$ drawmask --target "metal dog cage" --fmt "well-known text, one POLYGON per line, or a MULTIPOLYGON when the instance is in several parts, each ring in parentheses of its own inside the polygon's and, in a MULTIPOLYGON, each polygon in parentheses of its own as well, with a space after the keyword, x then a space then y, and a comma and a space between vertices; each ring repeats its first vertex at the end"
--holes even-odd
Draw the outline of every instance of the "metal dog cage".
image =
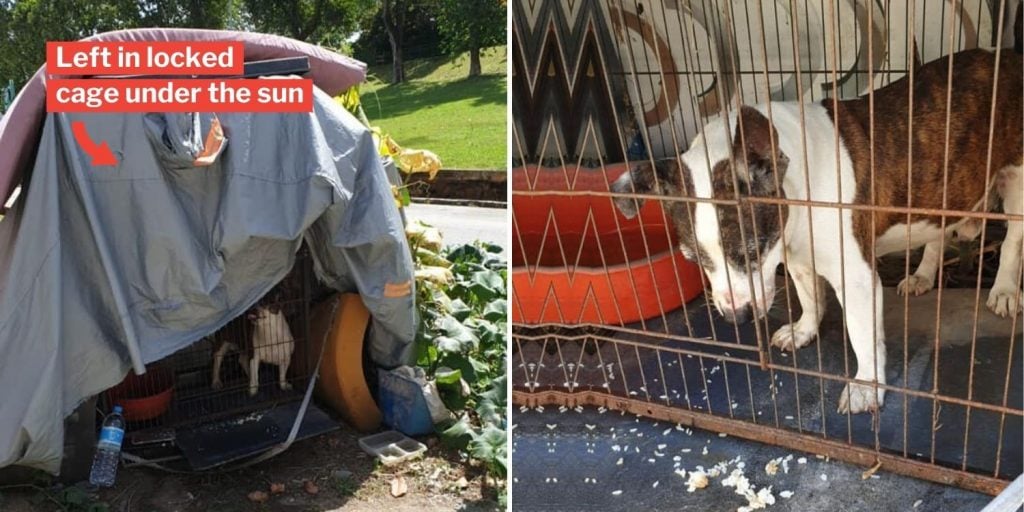
MULTIPOLYGON (((292 409, 301 399, 317 364, 318 354, 310 349, 310 308, 326 294, 314 276, 312 258, 304 244, 297 253, 294 265, 285 278, 248 310, 212 334, 165 358, 148 365, 145 375, 138 376, 131 372, 121 383, 102 394, 99 406, 105 414, 116 404, 123 406, 127 425, 124 450, 129 453, 161 457, 180 448, 188 455, 190 450, 202 451, 204 427, 214 425, 213 430, 226 432, 241 424, 262 419, 265 411, 288 408, 284 416, 295 417, 292 409), (258 367, 257 388, 250 389, 250 367, 247 363, 255 352, 261 352, 263 361, 258 367), (219 372, 220 385, 214 385, 214 368, 218 359, 218 352, 226 342, 232 346, 222 351, 219 372), (282 359, 289 361, 282 385, 279 379, 279 363, 282 359), (263 321, 269 327, 261 337, 254 338, 257 323, 263 321), (282 322, 288 326, 288 333, 281 329, 282 322), (235 422, 226 428, 224 422, 235 422)), ((224 460, 202 460, 199 465, 220 463, 224 460)))
MULTIPOLYGON (((921 299, 897 295, 893 288, 911 273, 922 252, 908 247, 902 254, 870 262, 884 288, 888 384, 885 405, 875 414, 838 414, 835 406, 841 388, 852 381, 854 359, 846 339, 848 327, 832 292, 816 341, 795 353, 768 347, 772 332, 799 317, 797 296, 783 270, 773 277, 778 283, 777 303, 765 319, 741 327, 724 322, 705 296, 686 301, 695 282, 683 278, 685 261, 669 256, 678 240, 664 211, 638 216, 639 226, 607 213, 615 198, 631 197, 667 205, 672 201, 709 202, 741 211, 753 203, 750 198, 705 199, 608 192, 618 171, 682 153, 709 118, 747 104, 782 101, 806 102, 856 97, 913 74, 922 64, 967 48, 989 47, 1011 52, 1023 7, 1015 0, 914 1, 800 0, 729 2, 698 0, 526 1, 512 2, 513 230, 513 401, 520 406, 556 405, 604 407, 712 430, 995 495, 1023 470, 1024 404, 1020 314, 997 320, 986 317, 983 288, 991 285, 1007 221, 1021 221, 1021 214, 807 201, 777 197, 756 199, 775 208, 844 209, 941 218, 943 225, 961 216, 981 221, 979 240, 944 248, 935 289, 921 299)), ((997 169, 979 169, 979 176, 993 176, 997 169)))

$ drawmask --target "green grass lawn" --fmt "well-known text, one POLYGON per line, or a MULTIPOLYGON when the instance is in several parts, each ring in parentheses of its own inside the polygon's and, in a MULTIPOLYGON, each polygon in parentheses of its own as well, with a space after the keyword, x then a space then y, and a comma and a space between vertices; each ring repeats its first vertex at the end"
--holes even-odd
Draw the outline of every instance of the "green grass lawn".
POLYGON ((445 169, 506 169, 506 61, 505 46, 486 49, 481 56, 482 76, 468 78, 468 53, 455 59, 447 58, 420 59, 406 62, 407 83, 388 85, 391 74, 391 64, 370 67, 368 84, 363 84, 360 89, 363 107, 370 122, 392 136, 403 148, 428 149, 439 155, 445 169))

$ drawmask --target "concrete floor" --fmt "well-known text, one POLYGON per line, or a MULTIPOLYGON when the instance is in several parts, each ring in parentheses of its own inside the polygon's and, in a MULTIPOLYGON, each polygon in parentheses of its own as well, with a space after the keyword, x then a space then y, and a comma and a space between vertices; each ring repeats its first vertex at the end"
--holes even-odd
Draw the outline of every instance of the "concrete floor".
POLYGON ((478 240, 483 240, 503 247, 508 252, 509 228, 508 209, 471 207, 413 203, 405 209, 409 220, 417 219, 436 227, 441 231, 445 245, 459 245, 478 240))
MULTIPOLYGON (((679 469, 689 472, 702 465, 706 471, 720 462, 738 458, 751 485, 758 489, 770 486, 777 501, 766 510, 784 512, 832 511, 839 512, 887 512, 891 511, 974 512, 984 507, 992 497, 878 471, 874 478, 862 479, 863 468, 836 461, 825 461, 812 455, 698 430, 681 431, 671 424, 587 408, 580 412, 549 407, 542 412, 513 410, 512 511, 671 511, 729 512, 747 504, 746 499, 721 483, 725 475, 710 479, 708 487, 688 493, 685 479, 675 472, 679 469), (788 474, 780 467, 776 475, 769 477, 764 468, 770 460, 791 455, 788 474), (792 491, 791 498, 781 498, 781 491, 792 491)), ((738 463, 732 463, 728 471, 736 469, 738 463)))

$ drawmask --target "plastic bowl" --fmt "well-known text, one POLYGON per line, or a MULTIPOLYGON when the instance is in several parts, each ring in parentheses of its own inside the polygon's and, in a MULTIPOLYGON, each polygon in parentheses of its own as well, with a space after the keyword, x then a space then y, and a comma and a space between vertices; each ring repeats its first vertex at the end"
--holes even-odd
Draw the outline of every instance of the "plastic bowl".
POLYGON ((143 375, 136 375, 133 371, 128 374, 122 382, 108 391, 108 397, 112 405, 119 405, 124 409, 122 413, 126 421, 144 421, 157 418, 165 413, 168 409, 173 396, 174 385, 172 372, 165 368, 159 367, 150 369, 143 375))

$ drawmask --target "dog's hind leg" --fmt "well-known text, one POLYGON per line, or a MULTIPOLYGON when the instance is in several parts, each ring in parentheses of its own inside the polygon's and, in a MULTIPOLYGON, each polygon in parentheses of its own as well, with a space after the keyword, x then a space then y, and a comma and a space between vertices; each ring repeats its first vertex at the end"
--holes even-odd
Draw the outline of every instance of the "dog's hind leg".
POLYGON ((240 352, 238 360, 240 366, 244 374, 248 377, 249 373, 249 358, 245 354, 240 352))
POLYGON ((250 396, 254 396, 258 393, 259 381, 259 367, 260 361, 258 351, 254 351, 253 357, 249 360, 249 389, 248 391, 250 396))
POLYGON ((278 365, 279 374, 279 378, 278 380, 280 389, 284 391, 288 391, 292 389, 292 385, 288 383, 286 377, 287 373, 290 363, 290 357, 284 358, 282 362, 278 365))
POLYGON ((771 345, 781 349, 794 351, 810 343, 817 334, 820 322, 825 310, 824 289, 823 283, 815 283, 818 277, 809 266, 804 266, 791 261, 787 269, 794 282, 802 312, 800 317, 796 322, 782 326, 772 335, 771 345))
MULTIPOLYGON (((885 370, 886 355, 883 319, 883 300, 880 280, 872 272, 871 266, 862 259, 858 259, 849 253, 846 258, 845 281, 845 293, 841 279, 831 279, 838 276, 826 276, 836 290, 836 294, 843 307, 849 339, 857 360, 855 379, 868 382, 875 381, 884 385, 886 381, 885 370)), ((866 383, 849 383, 841 392, 838 409, 839 413, 857 413, 877 410, 883 403, 885 390, 866 383)))
POLYGON ((228 351, 235 347, 230 343, 223 343, 214 354, 213 359, 211 383, 211 387, 216 390, 222 389, 223 385, 220 374, 221 372, 221 367, 223 359, 228 351))
MULTIPOLYGON (((1018 276, 1021 270, 1022 256, 1024 252, 1024 223, 1011 219, 1007 224, 1007 233, 1000 249, 1000 259, 997 274, 987 300, 987 307, 997 315, 1003 317, 1012 317, 1024 308, 1024 299, 1018 287, 1018 276)), ((1004 212, 1010 214, 1024 214, 1024 166, 1003 168, 1000 172, 998 190, 1002 198, 1004 212)))
POLYGON ((944 244, 944 239, 940 239, 927 243, 925 246, 922 258, 917 268, 913 274, 903 279, 897 286, 897 293, 900 295, 912 295, 916 296, 924 294, 933 288, 937 271, 942 255, 944 244))

